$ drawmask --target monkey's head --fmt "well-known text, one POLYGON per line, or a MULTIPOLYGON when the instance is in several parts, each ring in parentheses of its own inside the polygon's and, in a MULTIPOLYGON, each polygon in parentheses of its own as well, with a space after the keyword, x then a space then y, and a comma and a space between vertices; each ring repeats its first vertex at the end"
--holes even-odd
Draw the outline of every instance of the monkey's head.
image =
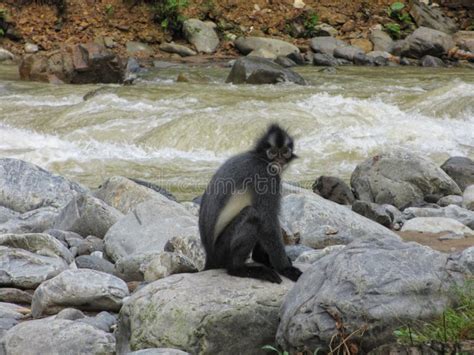
POLYGON ((286 131, 276 124, 272 124, 261 138, 257 142, 255 149, 257 155, 267 161, 272 165, 280 169, 280 172, 294 159, 298 157, 293 153, 294 147, 294 143, 293 139, 286 131))

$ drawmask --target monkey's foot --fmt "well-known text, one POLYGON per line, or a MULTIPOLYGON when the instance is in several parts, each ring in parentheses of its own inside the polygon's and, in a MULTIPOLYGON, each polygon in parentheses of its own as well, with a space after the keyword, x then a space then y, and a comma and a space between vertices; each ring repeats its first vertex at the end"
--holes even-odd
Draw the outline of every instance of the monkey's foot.
POLYGON ((242 277, 253 278, 280 284, 282 280, 276 271, 264 266, 243 266, 233 269, 228 269, 228 274, 233 276, 242 277))
POLYGON ((291 266, 289 267, 284 269, 280 271, 280 274, 290 279, 291 280, 296 282, 298 280, 302 273, 298 268, 291 266))

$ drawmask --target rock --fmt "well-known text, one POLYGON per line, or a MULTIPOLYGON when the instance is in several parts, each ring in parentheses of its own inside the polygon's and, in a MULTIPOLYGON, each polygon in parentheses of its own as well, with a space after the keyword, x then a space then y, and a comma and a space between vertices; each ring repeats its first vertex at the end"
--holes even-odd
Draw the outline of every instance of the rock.
POLYGON ((31 304, 32 298, 32 294, 28 292, 19 289, 13 288, 7 288, 3 287, 1 288, 0 289, 0 301, 3 302, 14 302, 20 304, 31 304))
POLYGON ((156 198, 161 201, 164 195, 148 187, 126 178, 119 176, 115 176, 105 181, 94 194, 94 196, 102 200, 107 204, 126 214, 133 210, 137 206, 141 203, 156 198))
POLYGON ((352 207, 352 211, 353 211, 361 215, 382 225, 390 229, 395 218, 391 212, 391 211, 386 209, 384 205, 380 205, 373 203, 362 201, 355 201, 352 207))
POLYGON ((167 241, 173 237, 183 235, 198 235, 197 218, 186 210, 183 206, 164 197, 158 194, 154 199, 142 203, 111 227, 104 238, 106 251, 107 255, 115 262, 121 257, 153 251, 162 251, 167 241))
POLYGON ((424 67, 445 67, 444 61, 439 58, 428 55, 425 55, 425 56, 421 58, 421 65, 424 67))
POLYGON ((10 318, 11 319, 19 320, 25 318, 25 314, 28 314, 30 310, 29 309, 12 303, 0 302, 0 319, 10 318))
POLYGON ((314 29, 316 31, 317 35, 321 37, 326 36, 336 37, 338 33, 337 29, 330 25, 325 23, 322 23, 315 26, 314 29))
POLYGON ((0 246, 6 246, 6 247, 23 249, 35 254, 53 257, 59 257, 65 260, 69 265, 74 259, 68 250, 63 244, 53 237, 47 234, 33 233, 29 234, 8 234, 0 235, 0 246))
POLYGON ((330 37, 316 37, 311 39, 310 44, 310 45, 314 52, 319 53, 327 54, 333 56, 336 48, 348 46, 348 44, 338 39, 337 39, 330 37))
POLYGON ((127 355, 191 355, 188 353, 177 349, 167 348, 147 348, 149 349, 140 350, 132 352, 127 353, 127 355))
POLYGON ((373 50, 373 46, 372 42, 366 39, 362 38, 356 38, 358 39, 353 39, 350 41, 351 45, 361 49, 366 53, 370 52, 373 50))
POLYGON ((298 48, 290 43, 280 40, 276 39, 259 37, 254 37, 250 36, 248 37, 239 37, 234 43, 236 47, 242 54, 246 55, 253 51, 257 49, 264 49, 272 53, 276 56, 287 56, 292 53, 298 53, 300 52, 298 48))
POLYGON ((403 219, 412 219, 418 217, 440 217, 451 218, 456 220, 462 223, 472 229, 474 229, 474 213, 466 209, 459 207, 455 205, 450 205, 443 208, 420 208, 414 207, 408 208, 403 211, 403 219))
POLYGON ((193 203, 195 202, 186 201, 181 203, 183 207, 185 207, 188 212, 197 217, 199 216, 199 204, 193 203))
POLYGON ((0 224, 0 234, 40 233, 52 227, 55 219, 59 213, 59 212, 55 207, 43 207, 20 214, 17 214, 15 218, 11 218, 6 222, 0 224))
POLYGON ((332 201, 342 205, 351 205, 355 199, 353 194, 350 188, 343 180, 336 177, 326 176, 322 176, 318 177, 312 186, 313 193, 316 193, 324 198, 332 201))
POLYGON ((186 39, 189 43, 193 44, 197 51, 209 54, 215 52, 219 44, 219 39, 213 27, 208 24, 197 19, 189 19, 183 22, 183 32, 186 39))
POLYGON ((6 207, 0 206, 0 224, 2 224, 12 219, 16 218, 21 214, 6 207))
POLYGON ((80 310, 73 308, 66 308, 62 310, 55 316, 55 320, 56 319, 75 320, 85 318, 85 316, 80 310))
POLYGON ((469 186, 464 190, 463 196, 463 200, 462 207, 463 207, 469 210, 474 211, 474 184, 469 186))
POLYGON ((414 243, 406 243, 397 238, 379 236, 375 237, 368 235, 348 245, 343 249, 325 256, 311 265, 286 296, 280 310, 280 323, 276 337, 278 345, 290 352, 303 351, 303 348, 327 350, 343 319, 344 332, 351 335, 351 340, 363 346, 357 350, 364 353, 393 339, 393 331, 400 326, 400 319, 404 322, 429 320, 442 314, 446 307, 454 301, 448 290, 458 282, 462 282, 462 274, 448 272, 445 268, 448 255, 414 243))
POLYGON ((406 221, 401 230, 403 232, 414 232, 425 233, 440 234, 462 238, 465 237, 474 237, 474 231, 460 222, 456 220, 450 218, 440 217, 418 217, 406 221))
POLYGON ((72 232, 56 230, 57 229, 50 229, 45 232, 45 233, 49 234, 65 244, 69 247, 73 247, 79 245, 84 239, 83 237, 76 233, 72 232))
POLYGON ((84 310, 105 310, 118 311, 122 304, 122 299, 130 294, 125 282, 112 275, 88 269, 78 269, 76 270, 68 270, 49 280, 42 283, 36 290, 33 296, 32 307, 32 314, 35 319, 46 314, 54 314, 59 310, 66 307, 75 307, 84 310))
POLYGON ((410 35, 406 39, 406 48, 402 48, 401 55, 413 58, 420 58, 426 55, 429 55, 439 57, 448 52, 454 46, 454 42, 449 34, 425 27, 421 27, 417 29, 410 35))
MULTIPOLYGON (((154 191, 159 193, 169 199, 173 201, 177 201, 176 197, 171 193, 164 188, 158 185, 151 182, 140 179, 135 178, 131 178, 129 179, 138 184, 146 187, 154 191)), ((200 82, 208 82, 208 80, 203 80, 200 82)), ((205 78, 204 75, 203 78, 205 78)))
POLYGON ((455 22, 450 18, 444 15, 440 9, 434 7, 430 7, 423 3, 417 0, 411 0, 411 7, 409 12, 418 27, 422 27, 422 26, 434 29, 448 34, 452 34, 457 31, 457 26, 455 22))
POLYGON ((357 47, 351 46, 346 46, 344 47, 339 47, 334 50, 334 57, 339 58, 345 59, 352 62, 354 60, 354 56, 355 56, 359 54, 364 54, 364 51, 357 47))
POLYGON ((331 55, 323 53, 315 53, 313 57, 313 64, 317 66, 336 66, 339 64, 336 58, 335 58, 331 55))
POLYGON ((307 192, 293 193, 283 197, 282 201, 281 216, 281 223, 289 228, 292 234, 299 234, 300 238, 300 243, 316 249, 323 248, 330 245, 341 244, 347 244, 367 233, 388 235, 389 234, 396 238, 397 236, 384 227, 361 216, 342 206, 330 201, 324 199, 318 195, 307 192))
MULTIPOLYGON (((365 53, 358 53, 354 55, 353 59, 353 63, 356 65, 371 66, 375 65, 376 59, 375 59, 372 57, 367 56, 365 53)), ((385 63, 380 62, 379 66, 385 63)))
POLYGON ((90 43, 67 46, 63 49, 50 52, 40 52, 24 56, 21 61, 19 70, 21 79, 26 80, 56 83, 86 84, 89 83, 122 83, 125 78, 125 63, 120 60, 118 56, 108 50, 105 46, 92 42, 90 43))
POLYGON ((62 258, 39 255, 25 250, 6 247, 0 247, 0 287, 14 287, 24 289, 35 289, 40 283, 57 275, 69 267, 62 258))
MULTIPOLYGON (((409 52, 410 46, 406 38, 402 40, 400 40, 394 41, 391 49, 389 52, 395 56, 399 57, 403 55, 401 54, 405 54, 409 52)), ((411 65, 408 61, 408 65, 411 65)), ((405 59, 407 58, 403 58, 401 59, 405 59)))
POLYGON ((127 41, 126 46, 127 54, 132 55, 134 55, 140 52, 149 55, 153 54, 153 50, 150 47, 150 46, 145 43, 134 41, 127 41))
POLYGON ((321 258, 333 252, 336 252, 343 249, 346 245, 332 245, 322 249, 316 250, 313 249, 309 251, 307 251, 303 253, 296 259, 295 263, 311 264, 315 262, 321 258))
POLYGON ((298 65, 305 65, 306 63, 304 56, 299 52, 293 52, 287 55, 287 57, 293 61, 298 65))
POLYGON ((446 195, 459 195, 460 191, 455 182, 443 171, 430 161, 404 150, 394 150, 394 151, 377 155, 363 162, 357 166, 351 177, 351 185, 356 195, 360 200, 382 204, 390 204, 402 210, 409 205, 423 202, 426 196, 436 194, 439 198, 446 195))
POLYGON ((51 206, 58 208, 63 206, 69 202, 76 194, 87 192, 83 187, 60 176, 51 174, 51 173, 33 164, 20 160, 8 158, 2 158, 0 161, 0 205, 15 211, 22 213, 43 207, 51 206))
POLYGON ((474 161, 469 158, 465 157, 461 157, 450 157, 447 161, 442 164, 441 169, 443 170, 455 181, 463 192, 467 186, 474 184, 474 161))
POLYGON ((180 254, 171 252, 162 252, 157 256, 152 259, 149 263, 142 265, 143 274, 145 282, 150 282, 158 280, 169 276, 174 274, 187 273, 192 273, 198 271, 190 260, 184 256, 180 254))
POLYGON ((369 38, 373 44, 373 51, 391 52, 394 43, 392 39, 386 32, 379 29, 374 29, 369 33, 369 38))
POLYGON ((272 52, 268 50, 263 48, 259 48, 254 50, 246 56, 251 57, 256 57, 268 59, 273 61, 274 60, 278 57, 272 52))
POLYGON ((83 236, 92 235, 103 238, 110 227, 123 217, 122 213, 99 199, 87 194, 80 194, 72 199, 61 211, 55 222, 54 227, 56 229, 75 232, 83 236))
POLYGON ((258 353, 263 345, 272 344, 278 323, 278 309, 282 298, 294 284, 285 278, 282 284, 275 284, 248 278, 231 277, 223 270, 211 270, 198 273, 174 275, 152 283, 135 292, 124 304, 121 310, 118 328, 118 353, 125 353, 131 348, 137 350, 152 347, 167 347, 172 346, 194 354, 233 354, 258 353))
POLYGON ((170 42, 172 43, 164 43, 159 46, 159 49, 165 52, 172 53, 176 53, 183 57, 197 55, 197 53, 188 47, 170 42))
POLYGON ((7 50, 0 47, 0 62, 2 62, 8 60, 12 60, 14 59, 14 55, 10 52, 7 50))
POLYGON ((300 85, 305 85, 306 83, 304 79, 297 73, 287 68, 284 68, 277 64, 267 59, 255 57, 244 57, 236 60, 226 80, 226 83, 240 84, 244 83, 253 84, 273 84, 285 82, 291 82, 300 85))
POLYGON ((112 329, 114 325, 116 325, 117 321, 117 317, 116 316, 104 311, 105 312, 101 312, 94 317, 85 317, 79 320, 79 322, 82 322, 93 326, 98 329, 102 330, 106 332, 111 332, 112 329))
POLYGON ((285 56, 278 56, 275 62, 283 67, 290 68, 288 67, 293 67, 297 65, 293 60, 285 56))
POLYGON ((452 271, 459 272, 469 275, 469 274, 474 275, 474 246, 473 246, 458 252, 454 253, 449 256, 448 261, 447 269, 452 271))
POLYGON ((462 49, 467 51, 474 52, 474 31, 458 31, 453 35, 453 39, 456 45, 457 46, 462 49))
POLYGON ((110 274, 114 274, 115 269, 113 264, 106 260, 95 256, 87 255, 82 255, 77 257, 75 261, 78 268, 81 269, 90 269, 110 274))
POLYGON ((165 251, 172 252, 180 254, 184 256, 191 261, 195 268, 199 270, 203 270, 205 263, 205 251, 199 236, 193 236, 189 235, 187 236, 177 236, 170 239, 166 244, 164 248, 165 251))
POLYGON ((442 207, 445 207, 451 205, 462 206, 462 202, 463 200, 462 196, 454 195, 447 195, 449 196, 445 196, 438 200, 436 204, 442 207))
MULTIPOLYGON (((19 321, 15 319, 9 318, 4 318, 0 319, 0 340, 6 332, 13 327, 19 323, 19 321)), ((0 348, 0 352, 2 350, 4 350, 0 348)), ((3 354, 5 353, 4 351, 3 354)))
POLYGON ((285 250, 287 255, 291 260, 293 262, 301 255, 307 251, 311 251, 315 250, 311 248, 304 245, 299 244, 297 245, 287 245, 285 246, 285 250))
POLYGON ((115 340, 114 336, 87 324, 68 320, 47 318, 45 319, 23 322, 8 330, 4 336, 0 341, 0 349, 4 354, 19 355, 54 354, 96 354, 111 355, 115 354, 115 340))
POLYGON ((116 44, 113 38, 107 36, 103 38, 104 43, 105 47, 109 48, 109 49, 117 47, 116 46, 116 44))
POLYGON ((144 281, 143 269, 142 265, 146 265, 155 258, 159 257, 162 251, 155 251, 153 252, 144 252, 139 254, 135 254, 130 256, 125 256, 117 260, 115 267, 115 274, 127 282, 136 281, 144 281))

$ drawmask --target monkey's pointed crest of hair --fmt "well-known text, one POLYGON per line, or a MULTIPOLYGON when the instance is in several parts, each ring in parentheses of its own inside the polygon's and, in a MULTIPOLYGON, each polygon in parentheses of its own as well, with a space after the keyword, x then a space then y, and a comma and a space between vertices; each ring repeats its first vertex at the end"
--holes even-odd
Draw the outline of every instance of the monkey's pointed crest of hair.
POLYGON ((266 149, 270 146, 274 146, 276 145, 281 147, 288 142, 293 142, 293 140, 286 131, 282 128, 276 123, 272 123, 268 128, 264 134, 257 140, 255 147, 255 151, 260 152, 264 151, 266 149))

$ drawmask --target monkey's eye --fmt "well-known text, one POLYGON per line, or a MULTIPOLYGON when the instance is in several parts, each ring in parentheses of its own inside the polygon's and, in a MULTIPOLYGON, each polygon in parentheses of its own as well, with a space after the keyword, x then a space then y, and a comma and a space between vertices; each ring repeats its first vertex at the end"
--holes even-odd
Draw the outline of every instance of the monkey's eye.
POLYGON ((283 147, 281 150, 281 154, 282 154, 284 158, 288 159, 290 158, 292 154, 292 150, 291 149, 287 147, 283 147))
POLYGON ((277 155, 278 153, 276 148, 274 147, 271 148, 267 150, 267 155, 269 158, 270 159, 274 159, 277 155))

